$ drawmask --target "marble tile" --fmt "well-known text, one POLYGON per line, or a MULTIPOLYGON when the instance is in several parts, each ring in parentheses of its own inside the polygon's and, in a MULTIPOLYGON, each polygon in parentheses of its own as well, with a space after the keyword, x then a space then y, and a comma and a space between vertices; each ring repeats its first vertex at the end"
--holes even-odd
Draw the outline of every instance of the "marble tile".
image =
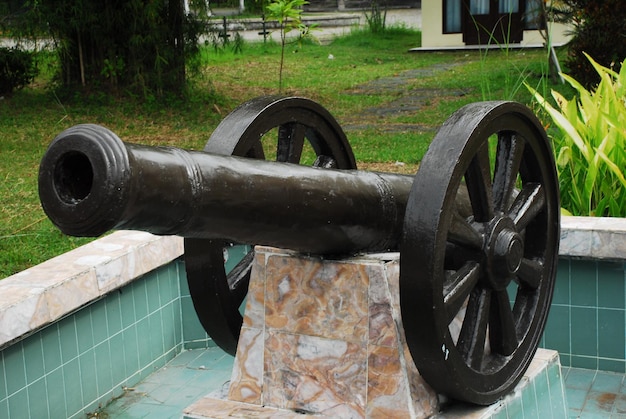
POLYGON ((214 418, 235 418, 284 419, 302 419, 316 417, 320 417, 316 415, 309 415, 302 412, 297 412, 262 406, 226 400, 222 400, 209 397, 204 397, 187 408, 183 412, 183 419, 214 418))
POLYGON ((394 319, 396 317, 392 311, 392 299, 387 281, 387 271, 384 265, 380 264, 367 265, 370 282, 369 287, 369 344, 373 345, 394 347, 398 347, 397 331, 397 326, 394 319))
POLYGON ((333 339, 342 339, 363 345, 367 340, 368 316, 367 296, 368 292, 366 272, 363 265, 330 261, 320 263, 320 259, 299 257, 295 258, 279 255, 268 255, 266 278, 266 290, 265 319, 267 328, 333 339))
POLYGON ((367 418, 379 418, 401 417, 410 411, 410 389, 407 377, 402 368, 397 348, 391 348, 383 346, 378 346, 370 345, 369 350, 368 365, 367 418))
POLYGON ((251 328, 244 326, 241 330, 237 351, 232 372, 231 381, 228 396, 231 400, 254 404, 262 404, 262 394, 264 363, 263 355, 264 341, 263 343, 264 335, 262 329, 251 328))
POLYGON ((258 280, 250 281, 246 298, 245 315, 243 321, 243 325, 250 328, 263 329, 265 322, 265 274, 266 252, 255 252, 255 256, 252 267, 251 274, 251 278, 256 278, 258 280))
POLYGON ((319 413, 325 415, 347 417, 363 417, 366 402, 365 393, 367 360, 363 355, 363 346, 340 340, 328 339, 315 336, 297 335, 269 330, 265 342, 265 371, 263 389, 263 404, 279 408, 319 413), (336 410, 338 405, 343 405, 340 411, 336 410))
POLYGON ((68 314, 92 301, 154 269, 170 262, 183 254, 183 240, 176 237, 161 237, 142 232, 126 231, 118 231, 0 281, 0 347, 4 346, 26 334, 38 329, 68 314))
POLYGON ((429 417, 438 407, 436 394, 424 383, 411 358, 403 336, 399 334, 400 321, 398 289, 398 257, 362 256, 340 261, 331 261, 282 252, 276 249, 257 247, 250 285, 249 298, 229 393, 228 400, 332 417, 429 417), (258 309, 264 301, 265 311, 258 309), (258 373, 262 362, 262 378, 258 373))
POLYGON ((562 256, 570 256, 601 259, 620 260, 626 260, 626 219, 622 218, 594 217, 561 217, 561 237, 559 254, 562 256))

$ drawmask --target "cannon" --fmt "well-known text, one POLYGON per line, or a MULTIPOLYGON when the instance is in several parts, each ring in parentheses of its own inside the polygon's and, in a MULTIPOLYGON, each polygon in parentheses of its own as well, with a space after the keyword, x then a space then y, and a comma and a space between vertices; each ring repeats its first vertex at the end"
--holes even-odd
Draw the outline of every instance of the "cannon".
POLYGON ((114 133, 97 125, 77 125, 55 137, 42 160, 39 173, 39 193, 44 211, 65 234, 95 237, 111 229, 133 229, 184 237, 185 263, 192 300, 202 325, 219 346, 234 355, 243 318, 238 309, 246 296, 253 251, 229 273, 224 271, 224 250, 233 243, 264 244, 332 258, 363 252, 400 251, 400 310, 408 348, 421 375, 440 394, 477 404, 490 404, 514 387, 529 365, 543 332, 553 293, 559 242, 559 193, 553 155, 543 127, 530 110, 514 102, 484 102, 467 105, 453 114, 439 129, 414 176, 357 170, 354 156, 342 128, 327 110, 311 100, 294 97, 262 97, 245 103, 228 115, 213 132, 203 151, 186 151, 170 147, 150 147, 123 143, 114 133))

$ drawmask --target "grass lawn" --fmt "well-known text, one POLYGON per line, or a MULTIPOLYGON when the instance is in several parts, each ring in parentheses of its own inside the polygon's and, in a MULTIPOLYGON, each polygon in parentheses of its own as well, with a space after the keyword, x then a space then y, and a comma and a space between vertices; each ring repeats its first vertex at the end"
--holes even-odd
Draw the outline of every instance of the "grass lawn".
MULTIPOLYGON (((344 126, 361 167, 387 170, 398 166, 409 173, 415 170, 437 128, 452 112, 465 104, 480 100, 511 99, 530 104, 530 95, 521 84, 523 80, 545 93, 552 87, 543 76, 547 65, 546 52, 542 50, 492 51, 486 54, 474 51, 438 53, 409 53, 408 49, 420 45, 420 33, 396 27, 381 36, 360 32, 338 39, 327 45, 290 45, 286 54, 283 94, 309 97, 325 106, 344 126), (371 110, 393 105, 416 92, 424 96, 417 109, 382 115, 371 110), (389 87, 389 80, 403 78, 402 84, 389 87)), ((111 96, 100 92, 60 93, 53 89, 49 74, 44 74, 32 85, 0 101, 0 166, 2 211, 0 220, 0 278, 10 275, 82 244, 89 240, 65 237, 48 221, 40 207, 37 192, 38 164, 49 142, 62 130, 79 123, 95 123, 104 125, 116 132, 124 141, 156 145, 170 145, 200 150, 219 121, 240 103, 257 96, 278 93, 278 66, 280 51, 278 45, 246 44, 242 54, 235 54, 228 50, 217 52, 211 47, 205 48, 201 63, 201 73, 193 76, 188 99, 162 102, 150 98, 139 100, 123 95, 111 96)))

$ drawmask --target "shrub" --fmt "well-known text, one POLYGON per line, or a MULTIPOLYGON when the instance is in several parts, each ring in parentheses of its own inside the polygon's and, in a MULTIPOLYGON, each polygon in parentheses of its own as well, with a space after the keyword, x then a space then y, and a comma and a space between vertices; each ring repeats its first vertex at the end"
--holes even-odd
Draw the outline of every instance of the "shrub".
POLYGON ((596 71, 582 53, 586 53, 593 57, 597 62, 606 67, 614 66, 614 70, 619 72, 620 63, 626 56, 626 8, 623 0, 561 0, 560 3, 566 6, 561 12, 566 20, 573 24, 573 37, 568 45, 568 56, 565 63, 571 76, 575 78, 578 82, 587 88, 595 86, 600 80, 596 71))
POLYGON ((602 66, 586 55, 601 80, 594 92, 590 92, 571 76, 563 75, 565 79, 578 93, 577 100, 567 100, 556 91, 552 91, 552 95, 558 105, 558 110, 549 104, 547 100, 534 90, 527 86, 539 104, 550 116, 557 129, 551 131, 555 151, 561 191, 561 201, 563 208, 575 215, 608 216, 626 216, 626 181, 623 170, 626 166, 626 66, 622 64, 620 73, 602 66))
POLYGON ((16 47, 8 48, 4 47, 0 47, 0 95, 6 95, 31 83, 37 74, 37 69, 35 60, 32 52, 22 50, 16 47))

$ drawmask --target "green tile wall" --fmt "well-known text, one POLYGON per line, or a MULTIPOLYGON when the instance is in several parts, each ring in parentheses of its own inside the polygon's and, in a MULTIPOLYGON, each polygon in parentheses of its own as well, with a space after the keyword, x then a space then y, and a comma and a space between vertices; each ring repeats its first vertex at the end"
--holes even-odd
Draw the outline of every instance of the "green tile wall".
POLYGON ((562 365, 566 366, 626 373, 626 294, 625 290, 626 276, 626 264, 622 262, 614 262, 561 258, 559 263, 554 297, 542 343, 543 347, 559 350, 562 365))
MULTIPOLYGON (((198 349, 212 347, 216 346, 212 339, 208 336, 197 317, 190 294, 186 278, 184 267, 181 271, 180 291, 182 312, 182 322, 184 341, 183 343, 184 349, 198 349)), ((245 254, 249 252, 250 246, 239 245, 237 246, 232 246, 226 249, 225 257, 226 261, 224 269, 228 272, 233 269, 245 254)), ((244 300, 242 307, 246 304, 244 300)))
MULTIPOLYGON (((183 261, 175 261, 143 277, 24 339, 0 351, 0 417, 65 418, 83 417, 122 393, 124 387, 131 387, 173 358, 180 350, 215 346, 197 320, 187 285, 183 261)), ((625 333, 626 329, 626 265, 622 263, 560 259, 553 303, 542 343, 543 347, 559 350, 562 365, 626 373, 625 333)), ((231 268, 244 249, 231 249, 227 269, 231 268)))
POLYGON ((181 262, 174 262, 147 275, 20 341, 0 351, 0 418, 84 418, 86 412, 93 412, 113 398, 122 394, 124 387, 131 387, 173 358, 182 349, 183 335, 181 316, 180 279, 184 279, 184 268, 181 262))
MULTIPOLYGON (((183 349, 204 348, 215 345, 200 324, 191 301, 183 261, 175 261, 134 281, 55 323, 0 351, 0 418, 85 418, 85 413, 92 412, 123 393, 124 388, 133 386, 172 359, 183 349)), ((228 249, 227 271, 233 268, 249 248, 236 246, 228 249)))

